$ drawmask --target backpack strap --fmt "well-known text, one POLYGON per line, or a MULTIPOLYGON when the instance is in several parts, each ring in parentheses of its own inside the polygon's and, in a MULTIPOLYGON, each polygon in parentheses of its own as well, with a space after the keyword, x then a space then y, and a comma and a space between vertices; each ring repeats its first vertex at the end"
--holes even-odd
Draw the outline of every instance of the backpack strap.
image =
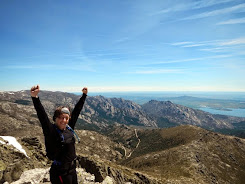
MULTIPOLYGON (((64 136, 61 130, 54 124, 53 125, 55 129, 58 133, 61 139, 61 143, 64 143, 65 139, 64 141, 64 136)), ((76 140, 77 138, 78 143, 80 143, 80 139, 74 130, 68 125, 66 125, 66 128, 74 134, 72 135, 75 135, 76 140)))
POLYGON ((66 128, 72 132, 75 136, 78 142, 79 143, 80 143, 80 139, 74 130, 68 125, 66 125, 66 128))
POLYGON ((53 125, 55 129, 58 133, 61 139, 61 143, 63 144, 65 140, 64 141, 64 136, 61 130, 54 124, 53 125))

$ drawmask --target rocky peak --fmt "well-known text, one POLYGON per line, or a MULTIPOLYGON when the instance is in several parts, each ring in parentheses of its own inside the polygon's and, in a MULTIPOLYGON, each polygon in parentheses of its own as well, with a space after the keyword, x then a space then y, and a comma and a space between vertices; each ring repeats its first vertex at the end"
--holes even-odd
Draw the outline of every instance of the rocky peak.
POLYGON ((228 123, 227 121, 215 118, 215 116, 209 113, 203 111, 197 110, 187 107, 180 105, 175 104, 169 101, 150 101, 142 106, 143 110, 147 113, 154 117, 157 122, 161 121, 161 119, 167 119, 169 123, 170 122, 177 124, 189 124, 207 128, 232 128, 232 126, 229 121, 228 123))

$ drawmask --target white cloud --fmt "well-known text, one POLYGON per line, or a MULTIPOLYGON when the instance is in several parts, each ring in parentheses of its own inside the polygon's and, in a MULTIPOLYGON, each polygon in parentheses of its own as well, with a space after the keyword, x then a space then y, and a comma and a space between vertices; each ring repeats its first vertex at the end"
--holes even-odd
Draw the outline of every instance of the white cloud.
POLYGON ((136 74, 157 74, 172 73, 182 73, 185 71, 181 69, 153 69, 151 70, 142 70, 134 72, 136 74))
MULTIPOLYGON (((173 86, 170 86, 166 84, 163 86, 159 85, 155 86, 122 86, 124 85, 118 86, 88 86, 89 91, 88 96, 91 91, 91 93, 96 92, 102 92, 100 93, 107 92, 137 92, 142 91, 140 92, 147 91, 151 92, 158 91, 235 91, 239 92, 238 91, 244 92, 245 90, 245 88, 241 86, 240 88, 234 88, 230 89, 225 86, 218 85, 212 86, 213 85, 206 86, 202 85, 198 86, 194 85, 190 86, 181 86, 177 85, 173 86)), ((77 90, 70 90, 70 88, 68 87, 60 90, 60 91, 73 92, 81 92, 81 88, 77 88, 77 90)))
POLYGON ((241 4, 231 7, 227 8, 225 8, 222 9, 206 12, 194 15, 181 19, 179 20, 188 20, 197 19, 204 18, 212 16, 223 15, 228 13, 237 12, 245 12, 245 3, 241 4))
POLYGON ((200 49, 198 50, 205 51, 218 53, 216 52, 225 52, 230 48, 226 47, 215 47, 213 48, 208 48, 200 49))
POLYGON ((176 46, 180 45, 181 46, 182 45, 193 44, 193 42, 175 42, 177 43, 173 43, 170 45, 176 46))
POLYGON ((200 44, 195 44, 185 45, 182 47, 196 47, 205 46, 207 44, 203 43, 198 43, 200 44))
POLYGON ((241 37, 243 38, 232 39, 232 40, 221 41, 216 44, 219 46, 226 46, 237 45, 241 45, 245 44, 245 37, 241 37))
MULTIPOLYGON (((224 58, 232 57, 232 55, 224 54, 222 55, 218 55, 206 57, 192 58, 183 59, 177 60, 161 61, 159 62, 151 63, 151 65, 163 64, 174 63, 190 62, 193 61, 200 61, 209 59, 213 59, 224 58)), ((143 63, 141 66, 145 66, 144 65, 143 63)), ((150 65, 148 64, 144 64, 146 65, 150 65)))
MULTIPOLYGON (((98 85, 85 85, 88 89, 88 95, 90 95, 90 93, 117 92, 140 92, 147 91, 151 92, 158 91, 235 91, 239 91, 244 92, 245 90, 244 84, 237 87, 232 87, 224 86, 217 84, 210 85, 206 86, 202 84, 199 86, 192 84, 186 85, 174 84, 176 83, 170 84, 163 84, 159 81, 159 85, 140 85, 142 84, 136 85, 115 85, 102 85, 104 84, 98 85)), ((74 86, 56 87, 45 85, 47 86, 43 86, 43 89, 50 91, 58 91, 69 92, 71 93, 76 92, 82 94, 81 89, 82 91, 82 87, 74 86)))
POLYGON ((220 4, 229 3, 227 2, 232 2, 235 0, 202 0, 200 1, 194 1, 192 5, 192 9, 197 9, 204 8, 220 4))
POLYGON ((232 0, 199 0, 201 1, 196 1, 188 3, 182 4, 178 4, 170 8, 165 9, 158 11, 155 12, 150 15, 156 15, 163 14, 171 12, 184 11, 198 9, 204 8, 216 5, 226 3, 234 1, 232 0))
POLYGON ((169 8, 158 11, 155 12, 151 14, 151 16, 156 15, 163 14, 171 12, 182 11, 189 9, 190 8, 189 4, 188 6, 181 4, 183 5, 177 5, 174 7, 169 8))
POLYGON ((245 18, 240 18, 238 19, 232 19, 217 23, 217 25, 221 25, 232 24, 240 24, 245 23, 245 18))
POLYGON ((218 52, 231 52, 231 50, 235 50, 240 49, 245 46, 245 37, 241 37, 241 38, 230 39, 224 40, 215 40, 199 42, 189 42, 191 41, 173 43, 170 45, 184 47, 186 48, 199 47, 201 48, 199 50, 203 51, 218 52))
POLYGON ((196 42, 190 41, 180 42, 172 43, 171 45, 175 46, 186 47, 193 47, 208 46, 213 45, 213 46, 217 44, 219 42, 223 40, 211 40, 213 41, 208 41, 196 42))
POLYGON ((49 64, 37 65, 24 65, 26 64, 20 65, 9 65, 3 66, 3 68, 10 69, 25 69, 36 70, 34 69, 43 70, 69 70, 84 71, 95 72, 95 71, 90 65, 90 64, 85 65, 81 63, 80 65, 79 63, 75 64, 70 63, 67 65, 57 65, 53 64, 47 65, 49 64))

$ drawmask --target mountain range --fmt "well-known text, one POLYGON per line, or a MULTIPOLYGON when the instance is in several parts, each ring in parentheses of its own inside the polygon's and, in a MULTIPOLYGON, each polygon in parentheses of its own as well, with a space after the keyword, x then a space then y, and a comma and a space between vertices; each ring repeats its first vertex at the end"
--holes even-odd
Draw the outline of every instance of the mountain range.
MULTIPOLYGON (((142 105, 137 104, 131 101, 120 98, 106 98, 102 96, 87 97, 83 111, 80 116, 78 126, 90 125, 90 127, 99 128, 101 129, 111 124, 118 123, 122 124, 157 128, 170 127, 182 124, 194 125, 209 129, 222 128, 233 128, 235 123, 239 123, 245 121, 245 118, 234 117, 222 115, 215 115, 199 110, 194 109, 184 106, 175 104, 170 101, 158 101, 152 100, 142 105)), ((29 91, 21 91, 19 92, 4 92, 0 93, 0 113, 7 115, 17 117, 18 120, 23 120, 23 118, 32 124, 39 124, 35 118, 35 112, 33 109, 29 91), (32 114, 30 117, 30 111, 32 114)), ((73 108, 79 96, 73 94, 58 92, 43 91, 39 93, 41 101, 48 114, 51 116, 57 106, 61 105, 66 105, 73 108)))
MULTIPOLYGON (((96 181, 101 182, 107 176, 111 176, 117 184, 129 182, 134 183, 242 183, 245 179, 245 141, 241 138, 223 135, 213 131, 217 129, 234 129, 237 125, 243 126, 245 118, 217 115, 175 104, 170 101, 150 101, 142 105, 120 98, 106 98, 102 96, 92 97, 88 96, 76 126, 77 132, 82 141, 76 147, 79 158, 79 165, 95 175, 96 181)), ((19 140, 30 157, 30 160, 7 145, 0 145, 0 183, 4 181, 10 182, 18 179, 23 170, 37 168, 46 168, 50 166, 50 161, 45 157, 44 142, 41 128, 31 101, 29 91, 21 91, 17 92, 0 92, 0 135, 13 136, 19 140), (21 170, 19 174, 14 174, 16 170, 21 170)), ((51 120, 55 108, 60 105, 65 105, 73 108, 79 96, 69 93, 45 91, 41 91, 39 97, 51 120)))

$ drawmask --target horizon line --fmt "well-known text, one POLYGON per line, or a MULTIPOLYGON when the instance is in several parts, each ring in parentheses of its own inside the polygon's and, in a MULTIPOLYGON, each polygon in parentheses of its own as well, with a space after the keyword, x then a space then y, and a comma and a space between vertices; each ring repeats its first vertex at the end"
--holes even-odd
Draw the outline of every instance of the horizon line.
MULTIPOLYGON (((231 91, 213 90, 208 91, 196 90, 152 90, 146 91, 148 90, 134 91, 129 90, 127 91, 88 91, 88 95, 90 93, 153 93, 170 92, 178 93, 181 92, 194 92, 211 93, 209 92, 214 93, 245 93, 245 91, 231 91)), ((73 93, 82 93, 82 91, 76 91, 54 90, 42 90, 39 92, 44 91, 56 92, 73 93)), ((0 90, 0 92, 15 92, 28 91, 30 90, 0 90)))

